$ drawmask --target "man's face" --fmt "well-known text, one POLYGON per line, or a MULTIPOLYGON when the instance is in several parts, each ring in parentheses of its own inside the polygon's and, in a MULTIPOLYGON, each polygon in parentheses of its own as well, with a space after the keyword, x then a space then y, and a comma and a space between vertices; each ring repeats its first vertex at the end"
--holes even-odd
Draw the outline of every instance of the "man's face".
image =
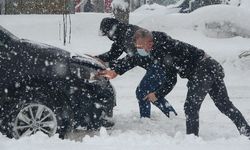
POLYGON ((153 45, 153 40, 149 38, 138 38, 137 40, 136 38, 136 43, 135 44, 136 48, 142 49, 140 48, 144 49, 148 54, 152 49, 153 45))

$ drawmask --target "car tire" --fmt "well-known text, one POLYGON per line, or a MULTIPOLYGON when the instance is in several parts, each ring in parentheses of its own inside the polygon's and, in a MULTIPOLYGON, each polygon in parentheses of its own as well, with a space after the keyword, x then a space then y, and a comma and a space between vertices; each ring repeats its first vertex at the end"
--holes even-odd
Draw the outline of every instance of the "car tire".
POLYGON ((55 133, 59 133, 59 137, 63 139, 67 132, 71 131, 72 127, 73 120, 72 112, 69 106, 65 102, 65 97, 57 95, 57 96, 43 88, 33 88, 37 90, 29 90, 24 92, 20 96, 13 98, 19 102, 13 106, 12 110, 10 113, 8 121, 9 129, 7 136, 13 138, 17 139, 23 136, 31 135, 39 131, 43 132, 49 136, 53 136, 55 133))
POLYGON ((29 136, 36 133, 36 132, 41 131, 48 135, 48 136, 52 136, 56 133, 57 129, 57 120, 55 112, 52 111, 52 109, 45 105, 41 103, 25 103, 23 107, 17 111, 17 115, 16 115, 12 118, 13 122, 12 120, 13 137, 17 138, 17 139, 24 136, 29 136))

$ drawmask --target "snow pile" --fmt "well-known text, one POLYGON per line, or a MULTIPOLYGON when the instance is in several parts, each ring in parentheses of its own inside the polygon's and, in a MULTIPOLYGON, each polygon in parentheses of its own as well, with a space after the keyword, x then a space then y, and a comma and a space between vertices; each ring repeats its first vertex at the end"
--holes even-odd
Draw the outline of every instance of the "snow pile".
POLYGON ((250 16, 250 10, 240 9, 242 8, 232 6, 222 5, 217 5, 213 6, 209 6, 198 9, 192 13, 190 14, 190 18, 193 18, 193 27, 201 27, 200 30, 202 30, 207 36, 211 37, 215 37, 219 38, 224 37, 230 37, 239 36, 246 37, 250 38, 250 20, 245 18, 247 18, 250 16))
POLYGON ((250 7, 250 1, 248 0, 241 0, 241 4, 240 7, 246 9, 248 9, 249 11, 250 7))
POLYGON ((230 5, 237 6, 241 7, 242 8, 250 10, 249 9, 250 5, 250 1, 248 0, 226 0, 226 3, 230 5))
POLYGON ((133 10, 133 14, 152 15, 158 15, 175 13, 179 12, 180 8, 170 8, 170 9, 165 6, 160 5, 155 3, 151 4, 147 4, 143 5, 134 11, 133 10))
POLYGON ((231 6, 225 5, 215 5, 211 6, 208 6, 200 8, 189 14, 171 14, 166 16, 165 13, 157 14, 149 18, 146 18, 139 23, 147 28, 155 27, 159 29, 166 28, 172 29, 173 28, 184 28, 194 30, 198 30, 202 32, 209 37, 221 38, 239 36, 246 37, 250 37, 250 20, 245 18, 249 18, 250 14, 250 10, 242 9, 238 7, 231 6), (151 22, 151 24, 147 23, 151 22))
POLYGON ((222 63, 224 63, 231 67, 232 66, 238 70, 249 70, 249 57, 239 58, 239 55, 245 52, 250 50, 250 45, 243 41, 249 41, 250 35, 250 20, 248 19, 250 15, 250 11, 242 8, 233 6, 225 5, 214 5, 200 8, 189 14, 182 14, 178 13, 166 15, 164 13, 160 14, 151 15, 151 17, 140 18, 141 20, 136 21, 136 24, 150 30, 163 31, 180 40, 194 45, 205 50, 209 54, 211 55, 222 63), (239 41, 236 45, 233 41, 239 41), (193 39, 198 40, 195 43, 193 39), (216 44, 213 43, 216 41, 216 44))
POLYGON ((243 150, 247 150, 249 145, 249 140, 243 137, 239 138, 226 139, 224 138, 218 139, 214 141, 205 141, 201 138, 196 137, 192 135, 186 135, 182 133, 177 132, 175 136, 171 137, 163 133, 158 135, 147 134, 143 136, 139 134, 131 132, 127 132, 121 133, 114 135, 109 135, 105 129, 101 129, 100 134, 91 137, 87 135, 80 141, 62 140, 57 137, 59 136, 54 136, 50 138, 42 133, 41 132, 31 136, 32 137, 26 137, 19 140, 11 140, 4 137, 0 135, 0 140, 1 150, 15 150, 20 148, 26 150, 40 150, 44 149, 49 150, 66 150, 70 149, 79 150, 85 149, 92 150, 101 150, 105 149, 112 150, 126 150, 130 149, 145 150, 156 150, 164 148, 174 150, 184 150, 188 149, 197 150, 204 150, 217 149, 228 148, 225 150, 233 150, 238 149, 243 150))

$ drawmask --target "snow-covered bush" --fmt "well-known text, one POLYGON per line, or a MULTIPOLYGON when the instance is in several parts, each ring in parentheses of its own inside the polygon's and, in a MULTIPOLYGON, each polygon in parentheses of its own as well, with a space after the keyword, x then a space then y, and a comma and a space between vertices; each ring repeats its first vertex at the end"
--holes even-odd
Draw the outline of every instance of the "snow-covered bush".
POLYGON ((112 3, 112 8, 118 8, 124 11, 126 11, 129 7, 129 3, 127 1, 123 0, 113 0, 112 3))
POLYGON ((113 0, 111 6, 112 4, 112 10, 113 14, 115 17, 117 19, 122 22, 127 23, 129 22, 129 11, 130 13, 129 6, 129 0, 113 0))

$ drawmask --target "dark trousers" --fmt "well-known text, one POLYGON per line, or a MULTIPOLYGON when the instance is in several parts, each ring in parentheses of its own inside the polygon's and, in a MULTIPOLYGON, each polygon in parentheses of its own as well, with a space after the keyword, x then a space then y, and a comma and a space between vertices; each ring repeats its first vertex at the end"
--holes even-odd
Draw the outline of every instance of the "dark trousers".
POLYGON ((229 98, 224 80, 223 82, 224 74, 223 69, 220 64, 213 59, 208 58, 198 63, 200 64, 196 69, 193 75, 189 80, 187 85, 188 87, 188 91, 184 107, 186 118, 186 130, 187 134, 193 134, 198 136, 199 130, 199 111, 202 103, 208 93, 218 109, 224 114, 230 118, 236 126, 240 133, 245 135, 250 136, 250 128, 248 124, 241 113, 232 103, 229 98))
MULTIPOLYGON (((151 106, 150 101, 144 99, 145 96, 150 93, 153 92, 162 85, 162 83, 166 82, 168 79, 164 69, 158 65, 157 64, 153 64, 152 66, 148 68, 146 73, 142 80, 141 81, 138 87, 137 86, 136 95, 138 100, 140 113, 140 117, 145 117, 150 118, 150 114, 151 106)), ((158 107, 168 118, 169 116, 169 112, 173 111, 176 116, 177 114, 174 109, 164 97, 159 97, 157 101, 153 103, 156 107, 158 107)))

